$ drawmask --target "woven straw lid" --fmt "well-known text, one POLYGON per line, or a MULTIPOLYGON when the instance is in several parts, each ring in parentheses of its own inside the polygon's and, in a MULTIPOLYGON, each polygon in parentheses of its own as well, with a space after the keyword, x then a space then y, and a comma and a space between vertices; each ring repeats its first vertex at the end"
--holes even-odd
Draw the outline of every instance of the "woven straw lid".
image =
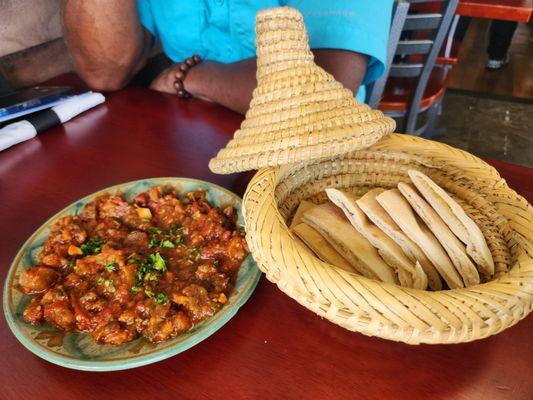
POLYGON ((309 48, 307 32, 300 11, 287 7, 278 7, 259 12, 256 17, 257 75, 258 84, 245 119, 231 141, 210 161, 209 166, 213 172, 224 174, 299 162, 331 158, 341 154, 368 147, 395 129, 395 122, 378 111, 358 102, 351 91, 335 80, 333 76, 315 64, 313 54, 309 48))

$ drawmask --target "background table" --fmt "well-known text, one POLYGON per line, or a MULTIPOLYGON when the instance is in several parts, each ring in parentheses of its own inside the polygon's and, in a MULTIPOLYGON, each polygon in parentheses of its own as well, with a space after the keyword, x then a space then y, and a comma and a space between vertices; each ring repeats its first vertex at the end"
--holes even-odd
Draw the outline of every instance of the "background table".
POLYGON ((533 0, 460 0, 457 7, 456 14, 462 16, 494 19, 515 21, 518 22, 527 22, 530 20, 533 10, 533 0))
MULTIPOLYGON (((0 399, 71 399, 136 398, 146 400, 177 398, 250 399, 277 398, 362 399, 508 399, 517 400, 533 398, 532 340, 533 320, 531 316, 514 327, 496 336, 468 344, 411 346, 352 333, 316 316, 279 291, 276 286, 262 278, 250 300, 230 322, 214 335, 190 350, 162 362, 137 369, 107 373, 93 373, 70 370, 47 363, 23 348, 9 330, 4 319, 0 318, 0 399)), ((241 117, 218 106, 193 100, 188 101, 139 88, 130 88, 108 96, 107 103, 59 127, 6 151, 0 153, 0 228, 0 269, 3 280, 12 258, 28 236, 50 216, 76 199, 113 184, 143 178, 161 176, 187 176, 216 182, 242 195, 251 174, 220 176, 208 171, 207 162, 229 139, 240 123, 241 117)), ((514 187, 531 201, 533 197, 533 170, 498 162, 492 162, 514 187)))

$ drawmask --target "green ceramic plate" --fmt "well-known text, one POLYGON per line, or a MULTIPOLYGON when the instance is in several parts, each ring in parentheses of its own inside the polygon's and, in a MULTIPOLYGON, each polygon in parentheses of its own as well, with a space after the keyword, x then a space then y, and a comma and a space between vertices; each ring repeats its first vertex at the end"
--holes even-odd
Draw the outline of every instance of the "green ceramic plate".
POLYGON ((210 336, 231 319, 252 294, 260 277, 260 272, 251 256, 244 261, 238 274, 235 288, 227 303, 217 314, 178 337, 156 345, 152 344, 141 338, 125 345, 117 346, 96 344, 89 335, 81 333, 70 333, 64 334, 49 326, 34 326, 26 323, 21 314, 31 298, 13 287, 18 280, 19 271, 34 264, 49 232, 51 225, 59 218, 66 215, 79 213, 86 204, 103 192, 123 194, 130 201, 138 194, 153 186, 170 184, 182 192, 194 190, 207 190, 207 200, 215 206, 234 205, 239 215, 238 226, 244 226, 241 210, 241 199, 227 190, 207 182, 184 178, 155 178, 126 183, 111 187, 88 196, 68 206, 50 219, 32 234, 17 254, 9 270, 5 284, 3 298, 5 315, 9 326, 19 341, 34 354, 50 362, 69 368, 92 371, 107 371, 133 368, 163 360, 186 350, 210 336))

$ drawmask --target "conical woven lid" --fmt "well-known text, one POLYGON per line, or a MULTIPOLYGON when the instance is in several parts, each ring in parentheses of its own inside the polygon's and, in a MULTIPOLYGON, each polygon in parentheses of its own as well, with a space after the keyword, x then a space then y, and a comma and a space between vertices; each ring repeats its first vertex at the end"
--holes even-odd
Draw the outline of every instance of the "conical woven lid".
POLYGON ((213 172, 224 174, 299 162, 330 158, 369 146, 395 129, 395 122, 378 111, 358 102, 351 91, 335 80, 333 76, 316 65, 308 43, 308 37, 301 12, 288 7, 278 7, 259 12, 256 17, 257 77, 258 85, 254 92, 246 117, 230 142, 210 161, 209 166, 213 172))

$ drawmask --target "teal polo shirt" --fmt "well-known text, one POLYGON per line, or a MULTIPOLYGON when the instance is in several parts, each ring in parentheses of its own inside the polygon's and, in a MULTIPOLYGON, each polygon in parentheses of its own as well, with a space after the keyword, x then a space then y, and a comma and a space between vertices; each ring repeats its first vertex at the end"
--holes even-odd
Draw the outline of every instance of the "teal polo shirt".
POLYGON ((179 62, 194 54, 199 54, 202 58, 225 63, 230 63, 255 56, 255 15, 262 9, 280 6, 290 6, 301 11, 309 34, 311 48, 328 48, 349 50, 370 56, 368 67, 357 97, 362 102, 365 98, 365 90, 364 86, 374 81, 383 73, 391 18, 392 0, 202 0, 137 0, 141 23, 155 38, 159 39, 167 56, 175 62, 179 62))

